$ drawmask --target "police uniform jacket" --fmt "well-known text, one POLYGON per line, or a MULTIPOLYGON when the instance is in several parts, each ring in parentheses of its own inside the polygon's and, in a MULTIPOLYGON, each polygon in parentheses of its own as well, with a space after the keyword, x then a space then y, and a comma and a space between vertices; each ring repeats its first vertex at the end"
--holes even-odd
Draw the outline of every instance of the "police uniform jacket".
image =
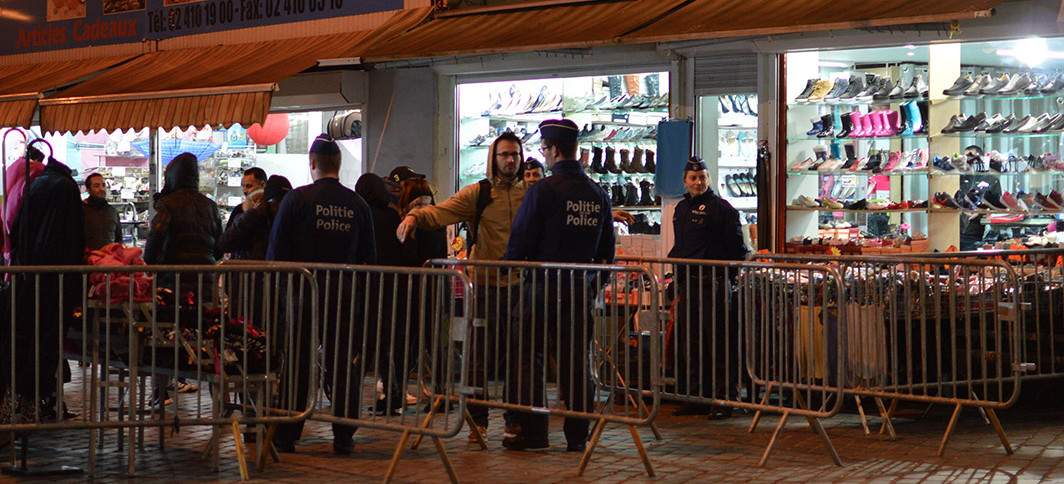
POLYGON ((320 178, 312 184, 292 190, 284 197, 273 225, 266 260, 358 264, 373 264, 376 259, 373 225, 369 207, 363 198, 353 191, 345 187, 335 178, 320 178))
POLYGON ((504 259, 582 263, 596 262, 613 263, 615 255, 615 246, 610 199, 604 190, 592 181, 584 172, 578 161, 570 160, 556 163, 552 170, 552 174, 530 187, 514 221, 504 259))
POLYGON ((747 250, 742 235, 738 212, 725 200, 709 189, 704 194, 694 197, 687 193, 677 205, 673 215, 673 227, 675 242, 668 255, 671 258, 715 260, 744 260, 747 250))

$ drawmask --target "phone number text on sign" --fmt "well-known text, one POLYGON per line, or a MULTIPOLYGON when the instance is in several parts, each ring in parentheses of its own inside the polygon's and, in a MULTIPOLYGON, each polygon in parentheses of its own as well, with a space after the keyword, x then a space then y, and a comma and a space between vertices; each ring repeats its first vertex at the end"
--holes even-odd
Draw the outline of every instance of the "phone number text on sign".
POLYGON ((153 11, 149 10, 148 34, 169 34, 185 31, 192 33, 198 31, 209 31, 221 28, 238 28, 247 26, 273 24, 288 17, 293 21, 312 19, 347 14, 344 10, 345 0, 214 0, 165 8, 153 11))

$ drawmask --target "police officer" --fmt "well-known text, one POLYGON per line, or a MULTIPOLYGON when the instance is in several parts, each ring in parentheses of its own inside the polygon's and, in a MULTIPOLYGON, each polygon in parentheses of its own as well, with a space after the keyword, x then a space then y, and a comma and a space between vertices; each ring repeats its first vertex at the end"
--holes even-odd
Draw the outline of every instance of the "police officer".
MULTIPOLYGON (((504 259, 578 263, 613 263, 615 254, 615 240, 609 196, 585 174, 577 158, 579 128, 571 120, 548 120, 540 123, 541 149, 547 168, 552 174, 530 187, 516 215, 504 259)), ((589 412, 594 408, 587 356, 592 328, 590 306, 597 284, 583 275, 559 277, 558 270, 526 274, 524 286, 527 301, 536 307, 522 310, 525 320, 516 321, 512 333, 522 339, 510 345, 518 350, 510 383, 510 398, 513 403, 545 407, 546 396, 543 385, 546 359, 545 337, 557 342, 558 378, 559 394, 571 411, 589 412)), ((548 420, 545 414, 520 413, 519 434, 503 440, 503 446, 514 451, 548 447, 548 420)), ((564 429, 569 451, 584 451, 590 422, 585 419, 565 418, 564 429)))
MULTIPOLYGON (((284 197, 275 219, 267 252, 267 260, 351 264, 372 264, 377 260, 370 208, 363 198, 340 183, 339 176, 342 158, 338 144, 324 133, 313 142, 309 155, 312 184, 292 190, 284 197)), ((351 281, 332 280, 329 286, 319 279, 319 316, 324 323, 319 323, 321 340, 331 342, 325 345, 325 381, 333 384, 331 395, 334 416, 358 418, 361 385, 360 372, 348 357, 339 358, 333 354, 334 347, 346 352, 350 339, 361 334, 361 329, 353 327, 348 292, 336 288, 341 287, 351 288, 351 281), (334 289, 326 295, 326 286, 334 289)), ((305 410, 308 391, 310 359, 318 350, 309 347, 309 301, 302 301, 302 324, 291 332, 303 340, 296 343, 297 359, 293 371, 286 372, 294 381, 284 382, 283 401, 294 410, 305 410)), ((302 430, 302 423, 278 426, 273 443, 280 452, 292 452, 302 430)), ((347 455, 353 451, 353 435, 357 427, 333 424, 334 453, 347 455)), ((324 276, 324 270, 317 274, 321 280, 324 276)))
MULTIPOLYGON (((736 303, 731 289, 735 276, 720 267, 689 265, 677 265, 677 290, 676 323, 670 348, 676 348, 674 371, 681 390, 701 397, 726 398, 734 396, 738 370, 738 321, 728 316, 736 314, 736 303), (686 374, 688 368, 693 374, 686 374)), ((743 260, 748 252, 743 240, 738 212, 725 200, 712 191, 705 163, 694 155, 684 167, 685 196, 677 205, 673 217, 674 245, 668 254, 669 258, 715 260, 743 260)), ((712 418, 723 418, 731 415, 731 407, 715 408, 708 405, 688 404, 675 411, 676 415, 708 415, 712 418)))

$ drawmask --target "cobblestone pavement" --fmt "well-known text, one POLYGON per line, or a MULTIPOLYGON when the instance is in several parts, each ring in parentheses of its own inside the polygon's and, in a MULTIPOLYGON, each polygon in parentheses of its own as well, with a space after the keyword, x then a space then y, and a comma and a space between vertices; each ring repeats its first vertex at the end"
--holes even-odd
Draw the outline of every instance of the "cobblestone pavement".
MULTIPOLYGON (((648 478, 625 426, 609 426, 583 477, 574 476, 581 455, 566 452, 560 421, 552 420, 551 449, 537 452, 514 452, 501 448, 501 413, 493 410, 488 451, 466 442, 466 430, 444 443, 462 482, 818 482, 918 483, 923 482, 990 482, 1011 483, 1064 482, 1064 412, 1059 397, 1041 396, 1039 405, 1025 403, 998 413, 1016 454, 1007 456, 992 428, 984 422, 976 410, 965 410, 943 458, 935 455, 952 409, 944 406, 927 408, 903 404, 901 417, 894 422, 899 439, 891 441, 882 435, 864 435, 858 415, 847 412, 825 422, 826 430, 844 462, 841 468, 832 464, 819 437, 812 432, 804 419, 790 418, 766 467, 757 464, 779 418, 768 415, 753 435, 747 432, 753 415, 740 413, 726 421, 709 421, 702 417, 673 417, 674 405, 663 405, 657 422, 664 439, 657 441, 648 427, 640 430, 658 477, 648 478)), ((232 436, 223 437, 220 471, 214 474, 200 456, 212 430, 188 427, 169 437, 165 451, 158 448, 156 430, 147 430, 145 447, 136 453, 136 478, 126 477, 127 452, 116 450, 114 431, 107 435, 94 482, 236 482, 240 478, 232 436)), ((400 435, 362 428, 356 435, 356 452, 353 456, 335 457, 331 451, 331 432, 326 424, 310 422, 295 454, 282 454, 283 463, 269 465, 262 473, 251 468, 251 480, 263 482, 381 482, 400 435)), ((39 465, 64 464, 88 468, 87 435, 81 432, 39 434, 30 441, 31 460, 39 465)), ((433 444, 427 439, 418 450, 406 450, 394 482, 411 483, 447 482, 446 476, 433 444)), ((75 482, 89 480, 87 475, 77 478, 22 478, 24 482, 75 482)), ((878 426, 879 418, 870 418, 870 425, 878 426)), ((5 461, 11 454, 10 448, 4 451, 5 461)))

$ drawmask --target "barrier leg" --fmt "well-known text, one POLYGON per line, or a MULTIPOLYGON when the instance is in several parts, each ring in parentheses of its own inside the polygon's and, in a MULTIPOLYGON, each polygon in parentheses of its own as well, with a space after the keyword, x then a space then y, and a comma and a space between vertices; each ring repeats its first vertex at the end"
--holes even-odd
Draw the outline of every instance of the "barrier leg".
POLYGON ((401 458, 410 435, 410 431, 404 431, 392 459, 383 481, 385 483, 389 483, 394 475, 399 461, 401 458))
MULTIPOLYGON (((755 413, 748 431, 749 433, 753 433, 758 425, 762 414, 762 410, 757 410, 755 413)), ((771 384, 766 386, 765 392, 760 402, 760 406, 765 406, 769 400, 769 396, 772 390, 771 384)))
POLYGON ((442 462, 452 483, 457 484, 459 483, 458 477, 450 460, 447 454, 441 438, 434 435, 433 439, 442 462))
POLYGON ((776 428, 772 435, 763 455, 758 465, 759 467, 763 467, 772 453, 775 444, 789 416, 789 411, 784 411, 776 428))
POLYGON ((867 418, 863 408, 861 399, 859 395, 854 395, 854 397, 857 407, 860 418, 861 424, 863 428, 865 435, 870 435, 870 430, 867 422, 867 418))
POLYGON ((605 427, 605 421, 600 419, 596 423, 593 430, 591 439, 581 459, 576 476, 582 476, 590 460, 590 458, 598 444, 605 427))
POLYGON ((889 409, 885 408, 882 401, 878 396, 874 400, 880 412, 883 421, 879 433, 883 435, 884 431, 889 435, 889 440, 896 440, 897 436, 892 424, 892 420, 891 416, 896 408, 897 403, 897 399, 892 401, 889 409))
POLYGON ((836 466, 842 467, 842 461, 832 443, 821 423, 820 419, 808 417, 809 424, 813 427, 814 431, 818 434, 828 450, 828 452, 836 466))
POLYGON ((992 409, 988 408, 985 409, 987 416, 998 435, 1008 455, 1013 455, 1014 452, 1009 443, 1006 435, 996 415, 996 412, 992 409))
POLYGON ((248 470, 246 461, 244 445, 238 421, 232 420, 231 427, 234 439, 241 478, 245 481, 249 480, 248 470))
POLYGON ((628 425, 629 429, 635 444, 646 469, 648 477, 656 477, 654 470, 637 429, 634 425, 628 425))
POLYGON ((488 446, 485 439, 485 435, 482 434, 467 409, 465 413, 464 419, 466 423, 469 427, 472 434, 476 436, 476 439, 481 450, 487 450, 488 446))
MULTIPOLYGON (((435 397, 428 413, 427 413, 422 426, 423 428, 427 428, 430 424, 431 420, 439 406, 441 402, 441 397, 435 397)), ((424 436, 423 434, 419 434, 415 439, 411 447, 412 450, 416 450, 419 446, 424 436)))
POLYGON ((257 470, 261 472, 265 469, 267 458, 268 456, 272 457, 275 463, 279 463, 281 461, 279 455, 273 446, 272 441, 276 428, 276 424, 268 424, 264 435, 257 445, 258 449, 258 455, 257 470))
POLYGON ((957 404, 952 415, 940 445, 937 455, 940 457, 944 454, 944 450, 947 442, 954 430, 962 409, 963 408, 961 404, 957 404))

